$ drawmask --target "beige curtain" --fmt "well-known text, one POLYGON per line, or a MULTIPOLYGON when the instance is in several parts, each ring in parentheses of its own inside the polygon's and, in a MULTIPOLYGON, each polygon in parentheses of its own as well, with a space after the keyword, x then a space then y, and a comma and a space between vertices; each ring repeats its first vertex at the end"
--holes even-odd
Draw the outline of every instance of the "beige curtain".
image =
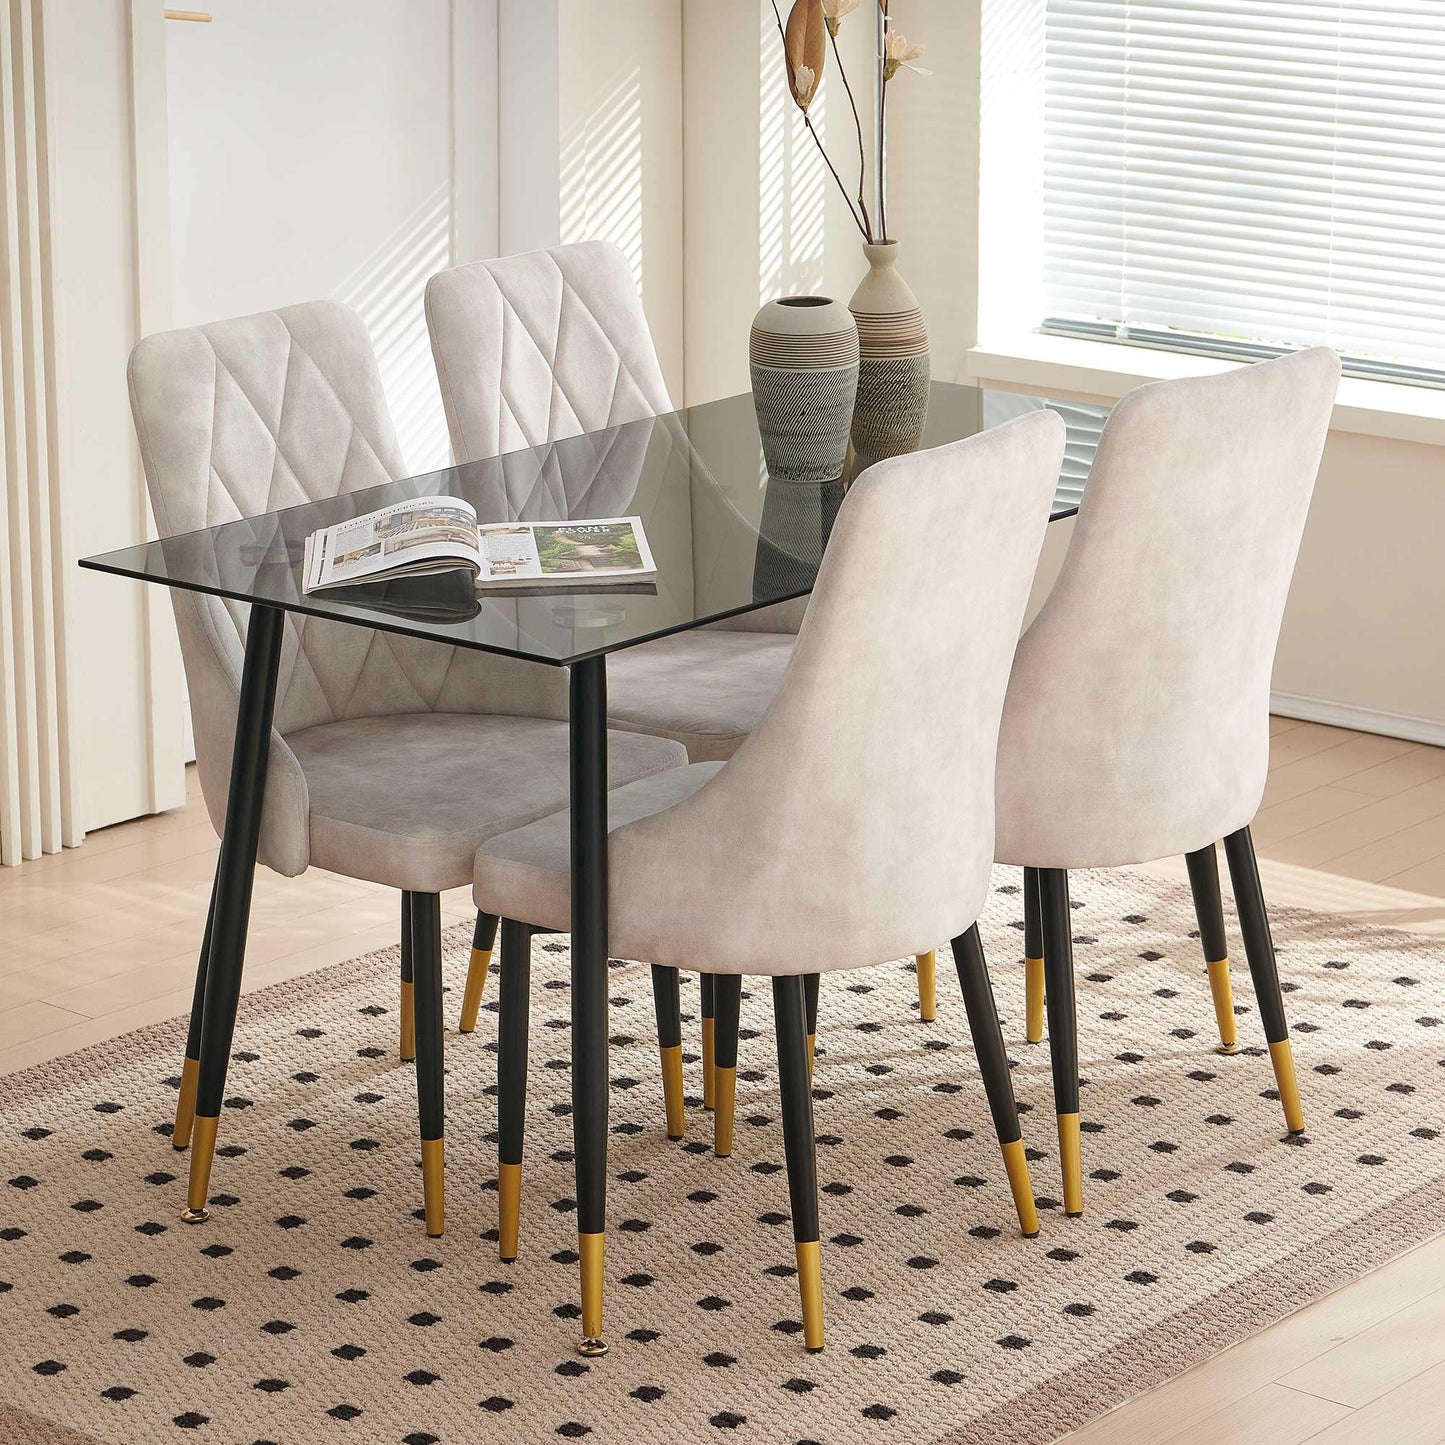
POLYGON ((8 866, 79 841, 65 662, 65 583, 57 461, 55 360, 51 344, 53 308, 50 191, 41 28, 33 0, 0 0, 0 319, 0 440, 4 463, 4 503, 0 510, 0 843, 0 862, 8 866))

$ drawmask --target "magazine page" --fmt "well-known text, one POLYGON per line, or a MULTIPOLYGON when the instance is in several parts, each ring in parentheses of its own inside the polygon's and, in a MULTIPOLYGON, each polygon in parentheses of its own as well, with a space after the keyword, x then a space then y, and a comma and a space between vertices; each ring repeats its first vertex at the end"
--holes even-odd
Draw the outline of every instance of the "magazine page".
POLYGON ((412 499, 318 531, 307 540, 306 591, 369 579, 381 575, 414 575, 463 567, 475 571, 480 563, 475 510, 466 502, 452 497, 412 499))
POLYGON ((478 585, 500 585, 522 583, 569 583, 580 586, 650 577, 656 570, 639 518, 627 517, 544 523, 489 524, 481 526, 482 566, 478 585))

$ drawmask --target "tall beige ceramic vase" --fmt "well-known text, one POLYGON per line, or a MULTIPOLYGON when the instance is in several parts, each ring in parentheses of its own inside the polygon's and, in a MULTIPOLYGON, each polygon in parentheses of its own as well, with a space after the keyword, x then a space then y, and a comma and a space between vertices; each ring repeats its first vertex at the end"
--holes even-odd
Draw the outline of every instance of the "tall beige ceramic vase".
POLYGON ((848 304, 858 328, 860 364, 851 433, 855 454, 855 472, 878 460, 919 448, 928 410, 930 365, 927 331, 917 298, 897 270, 898 242, 863 245, 869 269, 848 304))

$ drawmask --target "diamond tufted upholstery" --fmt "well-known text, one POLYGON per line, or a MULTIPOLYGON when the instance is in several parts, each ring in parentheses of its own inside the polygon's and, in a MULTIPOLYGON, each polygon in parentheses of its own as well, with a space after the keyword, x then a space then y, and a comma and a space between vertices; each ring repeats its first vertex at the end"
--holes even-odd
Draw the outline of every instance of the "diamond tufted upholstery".
MULTIPOLYGON (((455 460, 467 462, 670 412, 672 408, 632 275, 622 251, 609 242, 591 241, 451 268, 432 277, 426 289, 427 319, 455 460)), ((728 758, 766 710, 787 665, 805 603, 790 603, 618 653, 609 660, 609 717, 615 726, 684 741, 694 762, 728 758)), ((613 515, 626 512, 631 498, 610 493, 579 498, 575 488, 535 485, 525 498, 512 497, 526 519, 613 515)))
MULTIPOLYGON (((475 845, 487 831, 551 809, 567 799, 565 674, 463 649, 290 614, 283 643, 261 841, 261 861, 290 876, 313 864, 407 889, 431 893, 466 882, 475 845), (421 764, 449 767, 448 811, 439 814, 414 783, 421 764), (507 790, 486 774, 489 754, 506 758, 507 790), (359 721, 388 719, 397 725, 360 727, 359 721)), ((133 414, 158 528, 170 535, 378 484, 405 475, 368 337, 357 315, 339 303, 318 302, 145 338, 133 352, 128 373, 133 414)), ((212 821, 220 830, 224 813, 248 608, 242 604, 175 590, 172 594, 188 682, 202 787, 212 821)), ((639 778, 683 759, 680 747, 616 734, 612 766, 639 778)))

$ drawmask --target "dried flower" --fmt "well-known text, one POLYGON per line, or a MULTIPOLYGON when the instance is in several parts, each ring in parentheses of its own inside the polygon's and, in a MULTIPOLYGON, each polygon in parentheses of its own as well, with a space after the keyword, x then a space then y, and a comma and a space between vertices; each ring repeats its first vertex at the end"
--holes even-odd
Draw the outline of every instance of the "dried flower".
POLYGON ((822 0, 822 9, 828 31, 833 37, 837 36, 841 19, 857 8, 860 0, 822 0))
POLYGON ((796 0, 789 13, 785 29, 784 44, 790 88, 797 105, 806 111, 814 96, 822 73, 826 56, 827 33, 822 0, 796 0))
POLYGON ((890 29, 885 34, 883 59, 884 63, 883 77, 885 82, 892 80, 900 68, 907 68, 922 76, 928 76, 931 72, 911 63, 923 55, 927 46, 921 43, 910 45, 903 33, 890 29))

